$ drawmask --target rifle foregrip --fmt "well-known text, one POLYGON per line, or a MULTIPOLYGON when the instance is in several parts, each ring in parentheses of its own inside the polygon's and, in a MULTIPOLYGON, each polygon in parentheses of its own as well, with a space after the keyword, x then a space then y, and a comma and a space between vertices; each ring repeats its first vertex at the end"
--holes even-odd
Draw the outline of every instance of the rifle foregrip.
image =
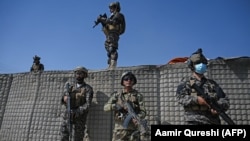
POLYGON ((128 127, 129 123, 131 120, 133 116, 129 114, 128 114, 125 119, 123 123, 123 127, 126 128, 128 127))

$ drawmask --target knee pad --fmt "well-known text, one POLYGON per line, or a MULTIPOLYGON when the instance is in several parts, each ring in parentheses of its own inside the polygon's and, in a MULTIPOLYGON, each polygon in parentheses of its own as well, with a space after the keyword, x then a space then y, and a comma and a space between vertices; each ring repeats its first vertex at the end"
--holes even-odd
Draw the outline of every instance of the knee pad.
POLYGON ((116 52, 116 48, 112 46, 109 46, 108 48, 108 52, 111 54, 113 54, 113 52, 116 52))
POLYGON ((117 60, 118 56, 118 53, 116 51, 111 53, 111 57, 109 57, 113 60, 117 60))

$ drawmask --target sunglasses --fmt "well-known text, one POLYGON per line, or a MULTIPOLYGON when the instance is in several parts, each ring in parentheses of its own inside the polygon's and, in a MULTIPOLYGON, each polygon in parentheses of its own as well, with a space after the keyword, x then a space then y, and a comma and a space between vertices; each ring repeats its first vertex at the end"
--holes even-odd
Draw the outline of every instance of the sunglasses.
POLYGON ((126 77, 122 80, 126 81, 130 80, 131 81, 135 80, 131 77, 126 77))

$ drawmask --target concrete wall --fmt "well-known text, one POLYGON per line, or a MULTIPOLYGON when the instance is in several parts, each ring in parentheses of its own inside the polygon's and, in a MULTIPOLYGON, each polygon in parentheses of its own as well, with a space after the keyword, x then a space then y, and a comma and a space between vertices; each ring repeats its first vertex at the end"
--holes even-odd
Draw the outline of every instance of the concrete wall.
MULTIPOLYGON (((69 80, 73 80, 73 71, 46 71, 40 74, 28 73, 4 74, 0 74, 0 141, 59 141, 59 135, 61 119, 61 113, 64 107, 60 104, 60 100, 64 87, 65 82, 69 80)), ((111 140, 113 124, 112 119, 112 113, 103 111, 103 106, 113 91, 118 91, 122 88, 120 84, 120 77, 123 72, 127 71, 131 71, 136 75, 138 82, 135 86, 145 97, 145 103, 148 113, 147 118, 150 124, 155 124, 166 122, 179 125, 184 123, 183 110, 176 100, 175 96, 175 92, 178 84, 182 78, 191 75, 189 70, 184 62, 172 65, 168 64, 160 66, 152 65, 124 67, 120 67, 114 70, 89 70, 89 76, 85 81, 94 88, 94 97, 88 119, 89 136, 91 141, 107 141, 111 140)), ((227 113, 237 124, 246 125, 250 125, 250 58, 236 58, 234 59, 218 59, 209 61, 209 69, 206 75, 211 78, 217 81, 223 89, 229 95, 231 106, 227 113)), ((221 124, 226 124, 223 120, 221 124)))

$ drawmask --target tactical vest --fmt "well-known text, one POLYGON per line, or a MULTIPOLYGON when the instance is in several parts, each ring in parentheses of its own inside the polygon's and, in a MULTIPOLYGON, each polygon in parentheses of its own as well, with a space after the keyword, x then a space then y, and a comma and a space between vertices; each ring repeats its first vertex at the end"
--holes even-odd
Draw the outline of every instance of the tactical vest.
MULTIPOLYGON (((132 105, 131 105, 134 110, 136 114, 138 114, 140 109, 138 99, 138 93, 136 90, 131 93, 129 93, 125 95, 121 92, 122 93, 117 93, 117 95, 116 95, 118 99, 117 100, 116 104, 119 105, 123 105, 123 102, 126 101, 130 101, 132 105)), ((125 115, 128 114, 126 113, 128 112, 124 110, 121 114, 120 112, 122 111, 116 111, 115 114, 115 119, 124 120, 118 117, 122 114, 125 115)))
MULTIPOLYGON (((204 89, 204 93, 208 94, 210 97, 215 99, 218 100, 218 97, 215 89, 215 85, 212 80, 207 79, 207 81, 203 84, 202 88, 204 89)), ((186 107, 185 106, 185 110, 199 110, 204 111, 208 110, 208 107, 207 106, 199 105, 192 105, 194 106, 186 107)), ((191 88, 191 81, 194 81, 190 79, 188 79, 190 80, 185 82, 187 82, 186 84, 187 86, 185 87, 190 88, 190 93, 188 93, 192 96, 197 96, 199 95, 195 89, 193 88, 191 88)))
POLYGON ((117 32, 117 34, 121 34, 119 32, 119 25, 115 25, 107 24, 107 25, 102 28, 104 29, 102 29, 105 35, 108 36, 109 32, 117 32))
POLYGON ((36 72, 40 70, 40 64, 36 65, 38 64, 33 64, 32 67, 33 71, 36 72))
POLYGON ((76 108, 86 103, 86 92, 87 92, 85 87, 83 86, 82 86, 78 88, 73 87, 71 94, 71 98, 70 100, 71 104, 71 108, 76 108))
MULTIPOLYGON (((124 15, 120 13, 116 13, 119 14, 119 19, 121 23, 119 24, 114 24, 116 25, 110 24, 105 24, 107 25, 103 26, 103 29, 102 29, 105 35, 107 36, 109 32, 116 32, 120 35, 124 33, 125 31, 126 25, 124 15)), ((113 16, 109 18, 113 19, 112 18, 113 16)))

